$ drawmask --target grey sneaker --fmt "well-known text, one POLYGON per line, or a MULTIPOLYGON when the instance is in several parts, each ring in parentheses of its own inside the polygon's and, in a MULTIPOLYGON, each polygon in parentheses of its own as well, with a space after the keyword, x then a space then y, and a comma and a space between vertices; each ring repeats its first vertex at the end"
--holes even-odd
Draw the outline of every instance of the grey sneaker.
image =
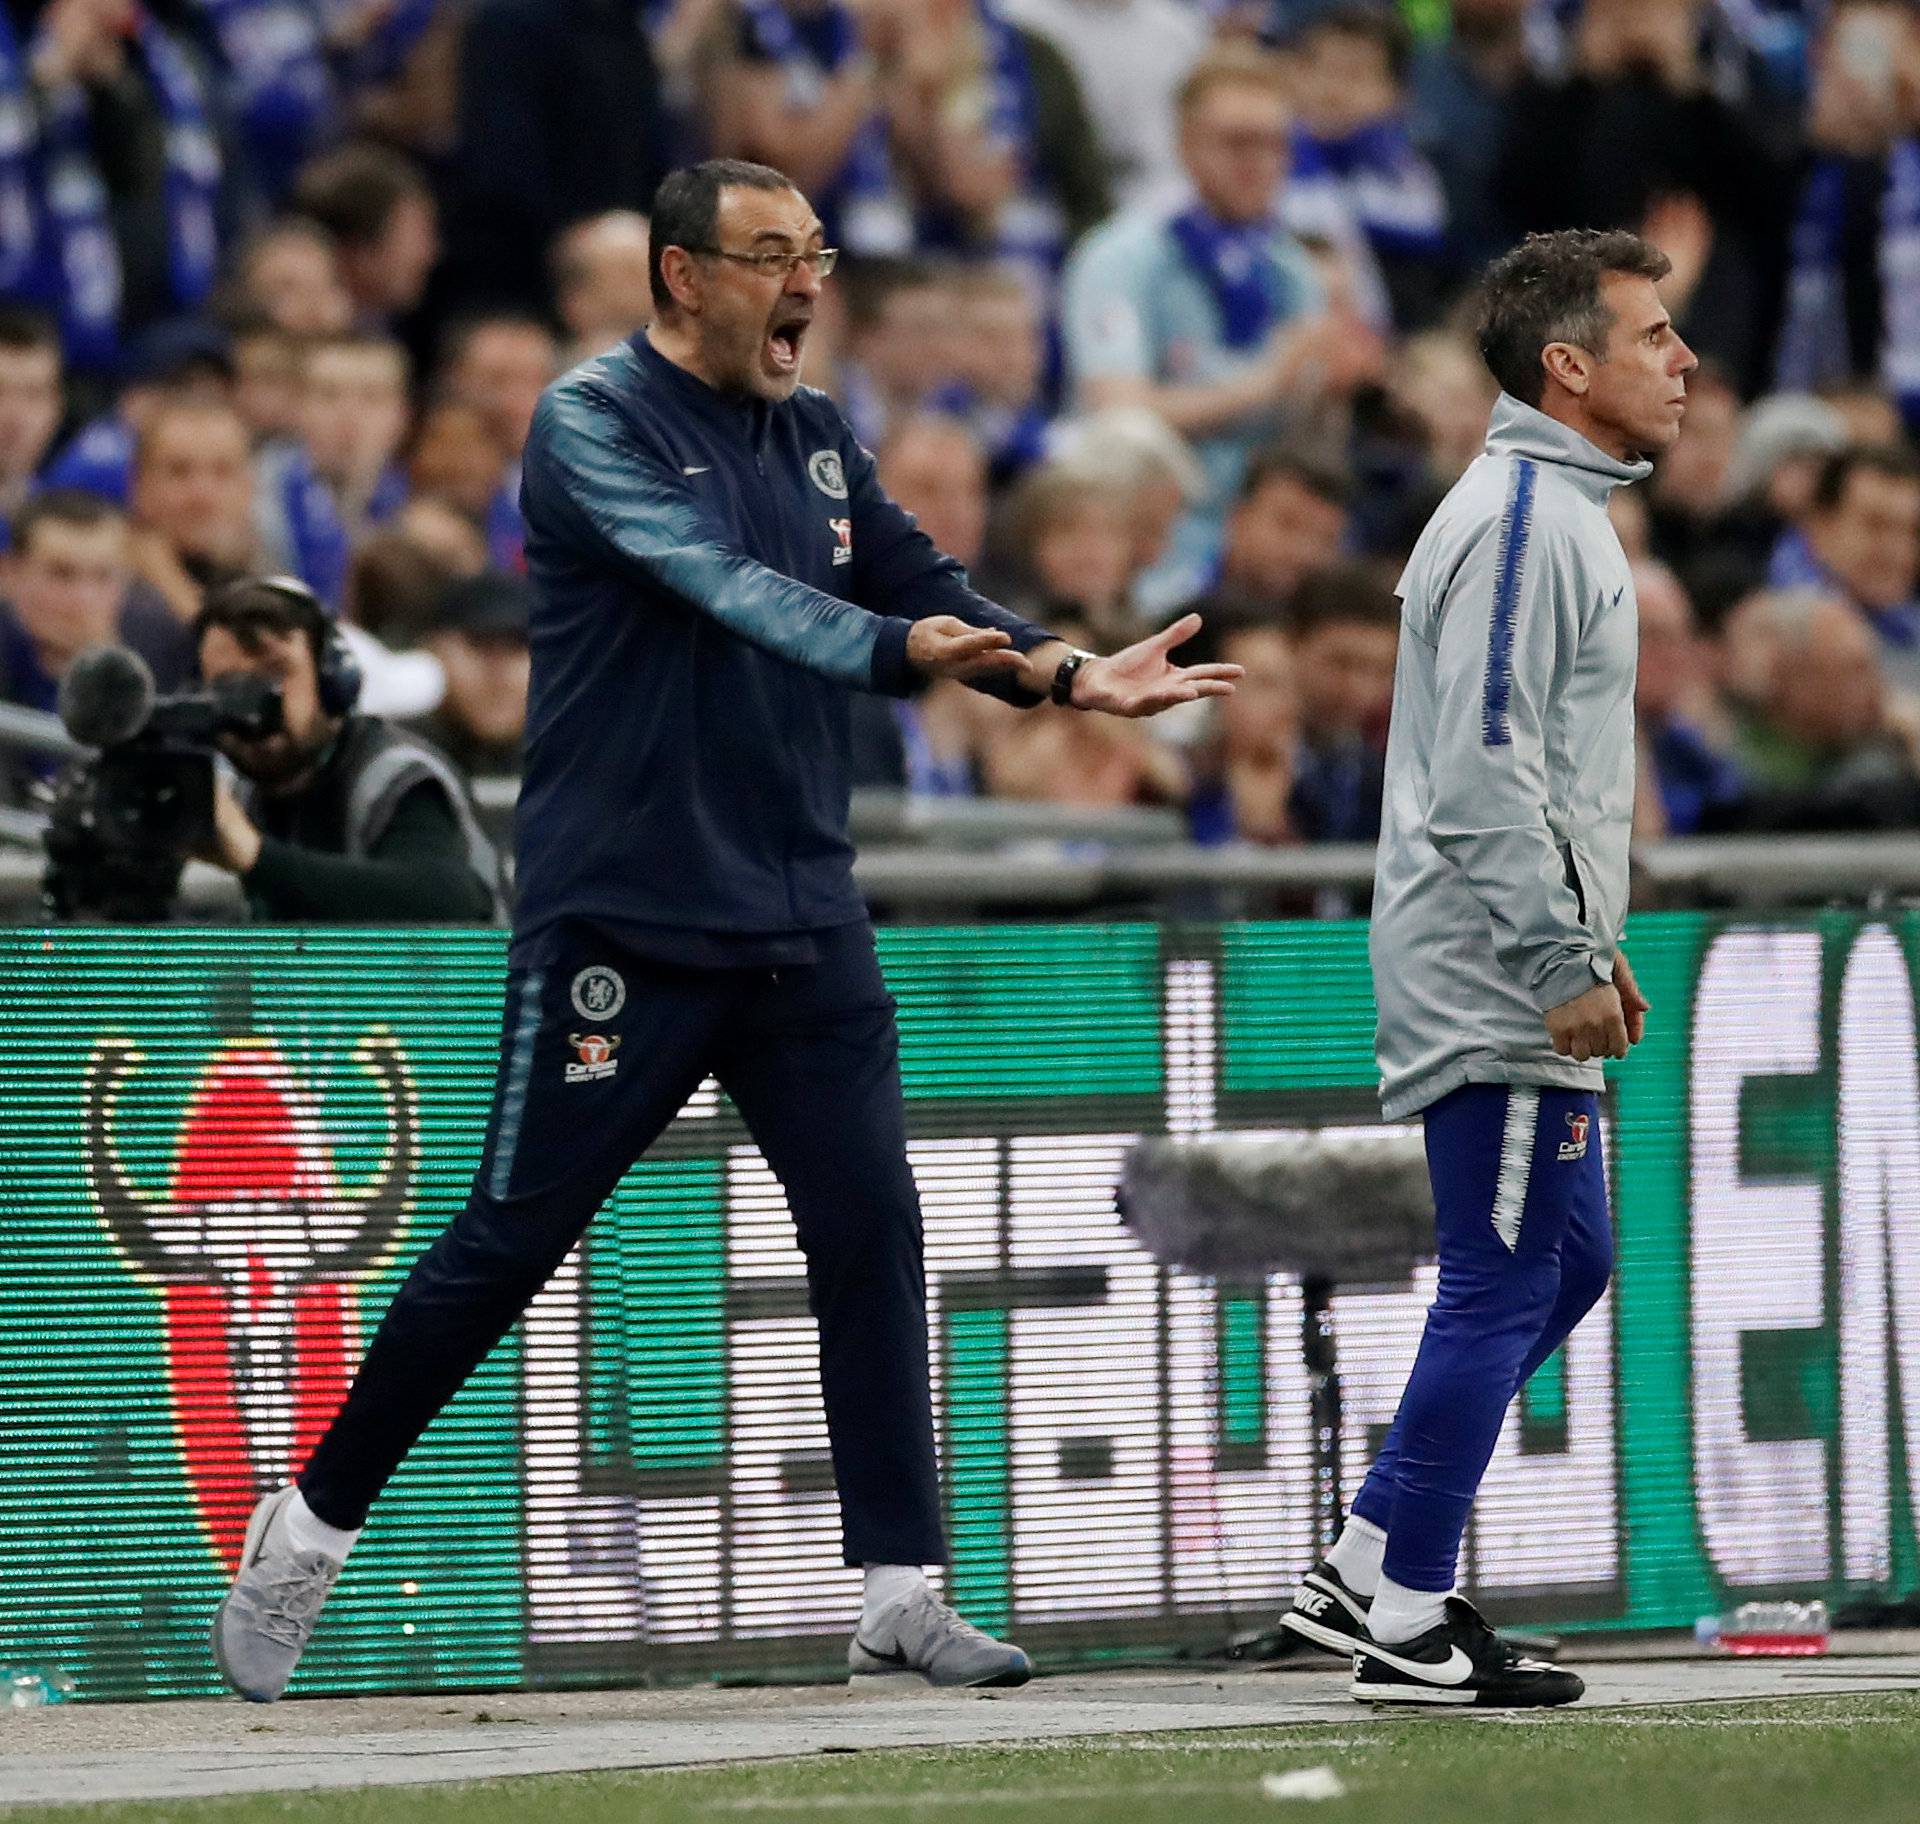
POLYGON ((296 1491, 290 1484, 262 1499, 249 1521, 238 1575, 214 1617, 211 1646, 223 1679, 236 1693, 253 1702, 273 1702, 283 1694, 342 1564, 320 1552, 294 1552, 287 1541, 282 1513, 296 1491))
POLYGON ((1031 1662, 1019 1648, 996 1640, 967 1622, 923 1587, 884 1612, 876 1623, 857 1632, 847 1651, 851 1683, 862 1678, 916 1674, 935 1686, 1015 1687, 1025 1684, 1032 1676, 1031 1662))

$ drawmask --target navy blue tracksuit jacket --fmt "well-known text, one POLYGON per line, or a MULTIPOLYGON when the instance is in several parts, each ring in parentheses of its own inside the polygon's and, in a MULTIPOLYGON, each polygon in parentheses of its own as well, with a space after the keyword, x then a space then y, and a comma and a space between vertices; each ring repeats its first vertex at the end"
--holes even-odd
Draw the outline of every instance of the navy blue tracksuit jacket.
POLYGON ((829 927, 862 918, 847 834, 850 692, 906 693, 913 681, 904 654, 911 620, 936 613, 1008 630, 1022 652, 1050 636, 983 598, 877 484, 872 460, 826 395, 803 386, 784 404, 726 398, 657 353, 642 336, 566 374, 541 399, 524 456, 522 493, 529 570, 536 585, 527 753, 516 825, 519 945, 565 917, 642 931, 777 934, 829 927))

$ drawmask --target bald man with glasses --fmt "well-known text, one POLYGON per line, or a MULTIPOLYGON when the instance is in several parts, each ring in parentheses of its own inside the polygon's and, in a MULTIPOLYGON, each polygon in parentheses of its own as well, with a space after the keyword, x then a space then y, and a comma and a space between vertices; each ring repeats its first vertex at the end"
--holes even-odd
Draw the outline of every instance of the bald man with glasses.
POLYGON ((846 837, 850 703, 856 690, 903 695, 921 678, 953 677, 1014 703, 1139 716, 1231 689, 1238 667, 1172 663, 1196 616, 1110 658, 1081 653, 982 597, 877 484, 873 463, 829 398, 798 385, 804 346, 833 254, 805 197, 771 168, 720 160, 669 175, 655 200, 650 258, 656 318, 645 333, 566 375, 543 395, 525 453, 523 494, 533 605, 527 759, 516 825, 518 891, 498 1085, 478 1174, 465 1209, 418 1261, 381 1326, 343 1409, 294 1483, 263 1500, 214 1636, 228 1683, 259 1702, 279 1696, 372 1503, 407 1451, 579 1239, 607 1196, 708 1075, 718 1078, 784 1189, 806 1263, 847 1565, 864 1570, 864 1606, 848 1652, 854 1678, 914 1673, 937 1685, 1020 1685, 1031 1675, 1025 1654, 974 1629, 935 1596, 923 1569, 946 1558, 930 1396, 921 1217, 907 1152, 896 1026, 846 837))

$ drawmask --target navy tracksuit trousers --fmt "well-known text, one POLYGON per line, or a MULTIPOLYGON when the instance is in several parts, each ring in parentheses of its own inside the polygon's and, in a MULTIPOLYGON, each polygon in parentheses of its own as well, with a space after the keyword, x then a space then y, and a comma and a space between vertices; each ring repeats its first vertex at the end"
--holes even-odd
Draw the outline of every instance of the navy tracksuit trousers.
POLYGON ((1597 1301, 1606 1287, 1614 1258, 1596 1096, 1587 1091, 1468 1084, 1424 1111, 1426 1153, 1435 1200, 1439 1271, 1437 1292, 1395 1421, 1350 1511, 1386 1532, 1384 1573, 1406 1589, 1435 1592, 1454 1589, 1460 1546, 1470 1511, 1512 1398, 1597 1301))
POLYGON ((818 961, 774 969, 670 967, 624 951, 593 927, 562 925, 543 965, 509 971, 498 1083, 481 1166, 466 1207, 417 1262, 378 1329, 344 1406, 298 1479, 313 1512, 336 1527, 355 1528, 409 1449, 562 1261, 620 1180, 710 1073, 725 1087, 786 1193, 806 1263, 811 1308, 819 1324, 823 1390, 848 1563, 936 1564, 945 1558, 930 1398, 921 1216, 907 1154, 894 1005, 879 971, 871 927, 862 922, 815 933, 818 961))

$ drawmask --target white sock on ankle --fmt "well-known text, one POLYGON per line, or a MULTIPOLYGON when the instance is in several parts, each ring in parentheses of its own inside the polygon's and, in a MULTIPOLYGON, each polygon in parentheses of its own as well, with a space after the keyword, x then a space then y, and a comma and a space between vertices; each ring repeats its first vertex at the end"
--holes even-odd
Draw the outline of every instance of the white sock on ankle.
POLYGON ((314 1514, 298 1488, 280 1514, 288 1542, 296 1552, 319 1552, 341 1564, 345 1562, 362 1529, 342 1529, 331 1526, 314 1514))
POLYGON ((1383 1574, 1369 1609, 1367 1632, 1376 1641, 1384 1645, 1409 1641, 1445 1620, 1445 1602, 1451 1591, 1434 1592, 1409 1589, 1383 1574))
POLYGON ((1381 1528, 1357 1516, 1349 1515, 1338 1539, 1327 1554, 1327 1561, 1350 1590, 1363 1599, 1372 1599, 1379 1585, 1387 1535, 1381 1528))
POLYGON ((863 1626, 875 1621, 885 1612, 926 1584, 924 1570, 919 1566, 880 1564, 867 1564, 864 1568, 863 1626))

